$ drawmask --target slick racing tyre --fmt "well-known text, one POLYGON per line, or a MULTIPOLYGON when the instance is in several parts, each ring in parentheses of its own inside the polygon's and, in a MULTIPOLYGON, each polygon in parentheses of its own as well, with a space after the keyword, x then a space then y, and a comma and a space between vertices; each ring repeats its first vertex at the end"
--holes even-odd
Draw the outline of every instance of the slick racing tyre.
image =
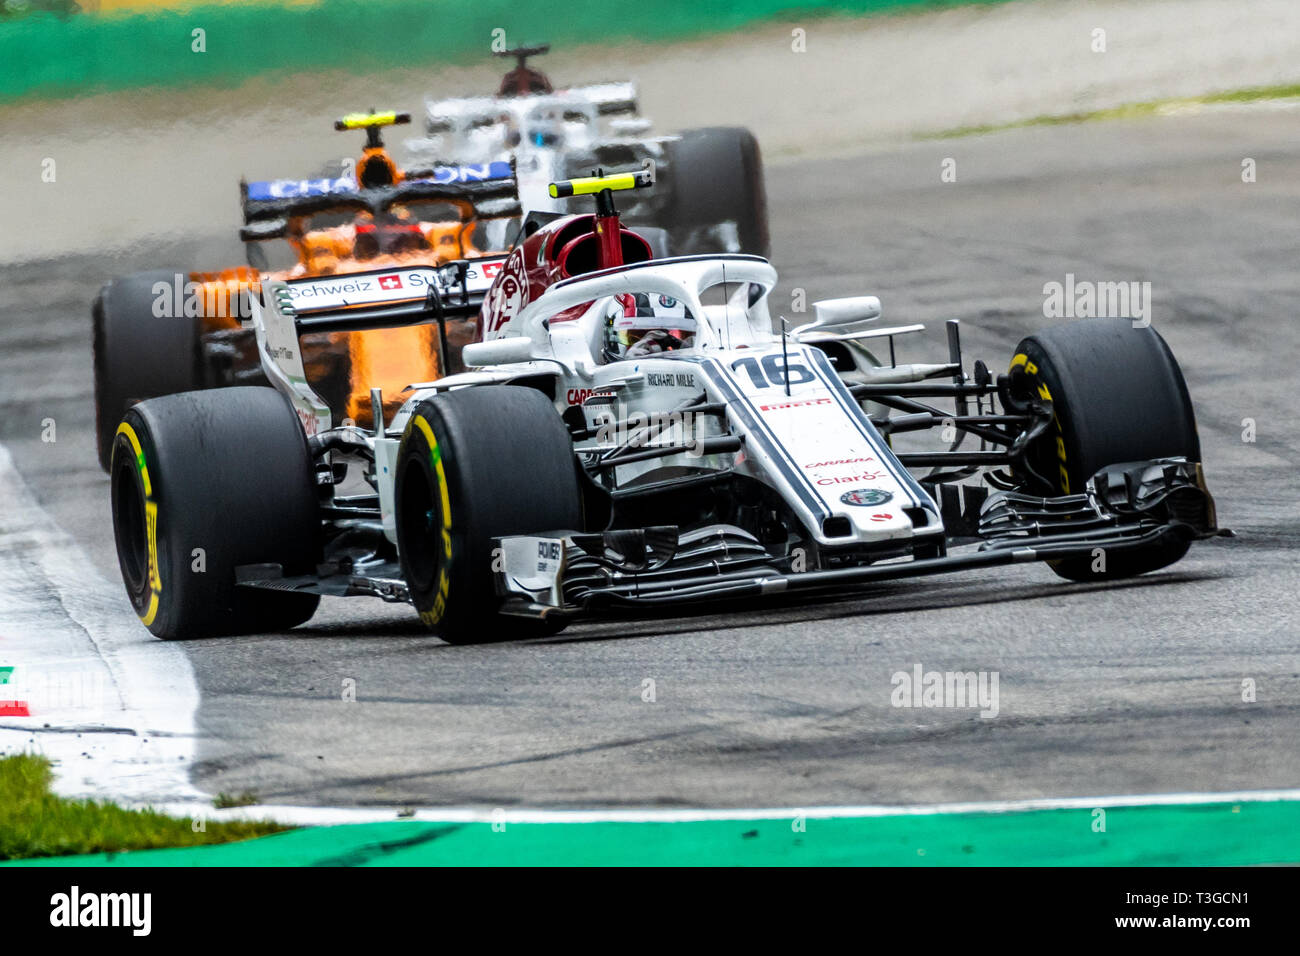
MULTIPOLYGON (((1029 392, 1052 402, 1054 418, 1046 433, 1030 448, 1026 459, 1035 474, 1024 476, 1029 491, 1051 495, 1082 494, 1089 479, 1100 469, 1114 464, 1177 456, 1200 462, 1200 448, 1193 409, 1180 367, 1162 337, 1153 328, 1134 328, 1129 319, 1082 319, 1034 333, 1020 342, 1010 366, 1013 378, 1024 375, 1029 392)), ((1049 562, 1056 573, 1068 579, 1089 581, 1128 577, 1165 567, 1183 557, 1191 541, 1168 538, 1158 544, 1108 553, 1104 571, 1093 571, 1091 558, 1071 558, 1049 562)))
POLYGON ((320 600, 317 595, 235 587, 235 568, 245 564, 279 564, 286 576, 313 572, 320 558, 320 520, 312 465, 303 430, 288 402, 275 390, 255 386, 176 394, 146 401, 129 408, 113 439, 111 464, 113 525, 122 577, 135 612, 154 635, 166 639, 285 630, 312 617, 320 600))
MULTIPOLYGON (((155 284, 166 285, 166 304, 174 306, 174 283, 188 280, 188 274, 178 270, 162 270, 113 279, 102 288, 92 307, 94 387, 97 447, 101 467, 108 471, 117 427, 128 407, 136 401, 201 388, 200 318, 155 314, 155 284)), ((174 307, 158 311, 174 312, 174 307)))
POLYGON ((666 145, 672 187, 667 221, 675 238, 675 254, 733 251, 721 248, 708 248, 701 244, 701 229, 723 223, 735 223, 741 253, 770 257, 770 242, 763 166, 758 144, 752 133, 745 128, 713 127, 682 132, 680 139, 666 145))
POLYGON ((403 573, 415 606, 426 625, 449 643, 478 643, 536 635, 556 630, 538 622, 501 615, 494 583, 492 538, 559 530, 581 530, 580 491, 570 436, 550 401, 535 389, 515 386, 484 386, 449 391, 419 404, 412 413, 399 449, 395 490, 398 543, 403 573))

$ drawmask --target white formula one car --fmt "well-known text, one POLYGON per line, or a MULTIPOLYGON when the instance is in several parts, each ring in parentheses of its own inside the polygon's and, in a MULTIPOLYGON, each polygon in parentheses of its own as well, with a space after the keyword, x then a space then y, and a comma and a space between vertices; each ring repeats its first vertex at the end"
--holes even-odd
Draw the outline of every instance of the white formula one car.
POLYGON ((1005 375, 963 365, 956 321, 949 324, 946 362, 897 365, 893 340, 921 327, 875 328, 881 307, 873 296, 818 302, 813 323, 777 334, 766 304, 777 274, 763 258, 730 254, 654 259, 647 241, 620 224, 613 193, 649 185, 641 172, 553 184, 559 194, 595 195, 597 213, 524 224, 525 235, 488 284, 471 285, 459 265, 375 277, 374 288, 395 290, 390 300, 319 299, 296 286, 322 279, 265 282, 252 321, 271 388, 236 388, 151 399, 130 408, 117 434, 112 459, 114 529, 126 588, 144 623, 160 638, 283 628, 308 620, 322 595, 372 595, 413 604, 426 624, 449 642, 477 642, 552 631, 573 618, 616 607, 650 608, 805 591, 832 597, 858 593, 872 582, 1042 559, 1067 579, 1119 579, 1179 561, 1193 540, 1217 533, 1214 505, 1203 478, 1194 417, 1181 371, 1157 332, 1110 319, 1076 321, 1031 335, 1018 344, 1005 375), (463 349, 469 371, 419 386, 387 423, 375 389, 376 428, 339 427, 303 378, 297 338, 307 332, 438 321, 478 313, 479 340, 463 349), (952 435, 930 450, 895 451, 894 437, 928 429, 952 435), (866 345, 889 342, 890 365, 879 364, 866 345), (361 463, 364 484, 347 476, 349 460, 361 463))
POLYGON ((763 168, 759 146, 750 130, 733 127, 710 127, 661 136, 648 136, 652 121, 638 114, 637 90, 632 82, 608 82, 555 90, 544 73, 527 66, 527 58, 549 51, 546 45, 502 51, 499 55, 517 58, 517 67, 505 75, 497 95, 431 100, 426 103, 425 136, 405 143, 415 165, 443 165, 515 159, 523 209, 561 213, 570 211, 567 199, 549 195, 549 183, 602 170, 648 165, 654 172, 654 188, 640 192, 623 212, 624 220, 639 228, 660 255, 735 251, 769 257, 770 247, 763 168))

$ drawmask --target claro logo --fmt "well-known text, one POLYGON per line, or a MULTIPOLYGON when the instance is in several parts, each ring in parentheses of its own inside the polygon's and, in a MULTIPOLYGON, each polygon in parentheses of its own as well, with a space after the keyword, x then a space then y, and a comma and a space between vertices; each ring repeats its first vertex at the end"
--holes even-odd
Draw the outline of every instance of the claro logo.
POLYGON ((151 931, 151 893, 82 893, 77 885, 73 885, 68 893, 56 893, 51 898, 50 924, 55 927, 130 927, 134 936, 148 936, 151 931))
POLYGON ((876 481, 885 477, 885 472, 881 470, 865 471, 859 474, 840 477, 819 477, 815 483, 820 486, 825 486, 848 483, 857 483, 865 481, 876 481))

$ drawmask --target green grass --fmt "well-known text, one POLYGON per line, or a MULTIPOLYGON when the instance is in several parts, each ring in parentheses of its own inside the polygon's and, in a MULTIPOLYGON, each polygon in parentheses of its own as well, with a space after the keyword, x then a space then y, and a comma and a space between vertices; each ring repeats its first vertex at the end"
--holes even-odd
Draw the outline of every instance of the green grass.
POLYGON ((1147 101, 1098 110, 1063 114, 1048 114, 1006 123, 956 127, 923 136, 922 139, 942 139, 985 134, 1035 126, 1050 126, 1079 123, 1099 120, 1141 118, 1186 107, 1225 103, 1245 103, 1268 100, 1300 98, 1300 84, 1285 84, 1276 86, 1256 87, 1214 93, 1196 97, 1147 101))
POLYGON ((589 44, 606 48, 627 42, 652 43, 723 34, 767 22, 802 22, 814 16, 867 16, 1001 3, 1009 0, 652 0, 569 0, 563 5, 522 3, 517 0, 321 0, 312 4, 196 3, 186 7, 107 16, 28 16, 0 23, 0 101, 34 97, 69 97, 96 91, 196 85, 233 86, 257 75, 318 74, 322 68, 365 74, 391 68, 485 62, 496 30, 505 29, 510 43, 539 38, 566 48, 589 44), (196 44, 195 29, 204 30, 202 44, 196 44))
POLYGON ((261 801, 255 792, 247 791, 237 794, 230 794, 223 792, 218 793, 213 801, 213 806, 218 809, 255 805, 261 801))
POLYGON ((195 832, 191 819, 175 818, 150 810, 130 810, 99 801, 66 799, 51 793, 52 767, 45 757, 25 754, 0 758, 0 861, 80 854, 205 845, 232 842, 279 832, 288 828, 269 822, 206 822, 202 831, 195 832))

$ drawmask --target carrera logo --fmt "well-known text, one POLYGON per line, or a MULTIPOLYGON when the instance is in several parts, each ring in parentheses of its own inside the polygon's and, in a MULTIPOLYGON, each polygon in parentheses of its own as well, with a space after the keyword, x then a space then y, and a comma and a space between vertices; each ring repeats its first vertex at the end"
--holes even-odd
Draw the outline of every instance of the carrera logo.
POLYGON ((612 393, 591 388, 574 388, 567 391, 566 396, 566 400, 569 405, 581 405, 590 398, 597 396, 610 396, 612 393))
POLYGON ((823 468, 854 464, 863 464, 875 461, 875 458, 871 456, 864 457, 820 462, 804 465, 804 469, 812 469, 823 468))
POLYGON ((764 405, 759 406, 761 411, 775 410, 829 404, 833 401, 827 397, 822 398, 802 400, 764 405))
POLYGON ((403 288, 402 280, 400 275, 387 275, 378 277, 379 288, 386 290, 392 290, 403 288))

